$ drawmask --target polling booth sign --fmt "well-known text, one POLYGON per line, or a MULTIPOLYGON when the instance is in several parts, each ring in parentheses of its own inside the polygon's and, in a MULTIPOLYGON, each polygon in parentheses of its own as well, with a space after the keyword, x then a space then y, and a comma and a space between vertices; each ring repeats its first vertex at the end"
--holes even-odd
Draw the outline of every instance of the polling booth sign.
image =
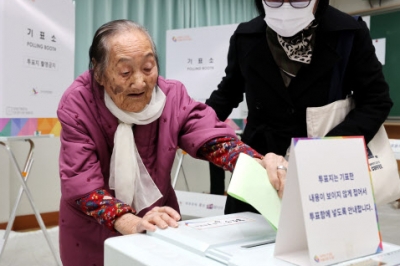
POLYGON ((282 200, 282 206, 274 255, 278 258, 299 265, 329 265, 381 252, 382 244, 370 173, 366 151, 366 145, 363 137, 328 137, 326 138, 292 139, 285 191, 282 200))
POLYGON ((37 133, 58 135, 60 128, 56 114, 57 107, 62 94, 67 87, 73 82, 74 76, 75 18, 75 8, 72 0, 43 0, 39 1, 27 0, 16 0, 14 1, 0 1, 0 132, 0 136, 11 136, 32 135, 37 133))
MULTIPOLYGON (((227 63, 227 57, 230 37, 239 24, 230 24, 228 25, 223 25, 193 28, 168 30, 166 38, 166 77, 169 79, 176 79, 182 82, 185 86, 190 96, 195 100, 203 102, 210 96, 213 90, 216 90, 218 85, 225 75, 225 70, 227 63)), ((248 111, 244 96, 244 101, 239 104, 238 108, 233 109, 232 113, 225 122, 238 131, 243 130, 248 111)))

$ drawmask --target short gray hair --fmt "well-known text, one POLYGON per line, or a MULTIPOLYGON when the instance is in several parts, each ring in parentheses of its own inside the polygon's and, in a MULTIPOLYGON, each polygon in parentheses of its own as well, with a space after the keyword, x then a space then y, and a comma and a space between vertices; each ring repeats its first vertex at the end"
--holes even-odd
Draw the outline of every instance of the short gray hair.
POLYGON ((123 19, 119 20, 114 20, 102 25, 96 32, 93 38, 92 44, 89 50, 89 69, 91 70, 94 68, 93 61, 94 60, 96 64, 96 68, 99 75, 103 76, 108 64, 109 54, 110 49, 109 45, 109 39, 117 34, 129 31, 136 30, 142 33, 147 37, 151 44, 153 52, 154 53, 157 65, 157 69, 159 69, 158 57, 155 45, 153 40, 146 28, 139 24, 130 20, 123 19))

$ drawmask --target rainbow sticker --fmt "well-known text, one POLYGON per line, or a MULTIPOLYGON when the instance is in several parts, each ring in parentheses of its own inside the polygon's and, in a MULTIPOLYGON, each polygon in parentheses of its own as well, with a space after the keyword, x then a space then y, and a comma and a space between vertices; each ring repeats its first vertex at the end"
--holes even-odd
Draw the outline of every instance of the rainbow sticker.
POLYGON ((57 118, 0 118, 0 136, 25 136, 41 134, 52 134, 59 137, 61 129, 61 125, 57 118))

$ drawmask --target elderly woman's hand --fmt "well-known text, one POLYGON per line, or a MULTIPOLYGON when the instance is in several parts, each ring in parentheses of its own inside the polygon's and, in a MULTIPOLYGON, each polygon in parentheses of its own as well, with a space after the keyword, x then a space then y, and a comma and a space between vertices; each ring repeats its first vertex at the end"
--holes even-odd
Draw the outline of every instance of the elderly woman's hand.
POLYGON ((286 178, 286 174, 288 165, 288 162, 284 159, 285 158, 274 153, 268 153, 264 156, 263 160, 257 159, 256 159, 265 169, 266 167, 267 172, 270 182, 274 188, 278 191, 278 195, 281 199, 283 195, 286 178))
POLYGON ((155 231, 157 227, 164 229, 168 227, 177 227, 178 225, 177 221, 179 221, 181 217, 180 217, 179 213, 170 207, 165 206, 163 207, 155 207, 151 210, 146 213, 143 218, 141 218, 130 213, 125 214, 116 220, 113 227, 123 235, 143 232, 147 230, 150 231, 155 231))

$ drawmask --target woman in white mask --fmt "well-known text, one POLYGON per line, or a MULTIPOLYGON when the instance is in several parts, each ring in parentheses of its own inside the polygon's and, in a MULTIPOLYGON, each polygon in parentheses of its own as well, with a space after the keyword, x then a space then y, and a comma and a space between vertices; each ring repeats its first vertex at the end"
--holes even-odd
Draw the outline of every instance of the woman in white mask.
POLYGON ((266 0, 264 5, 265 13, 265 20, 268 26, 281 36, 286 37, 290 37, 301 31, 305 28, 314 20, 314 16, 315 8, 318 4, 318 0, 288 1, 272 1, 266 0))
MULTIPOLYGON (((306 114, 306 107, 319 107, 344 97, 352 92, 356 105, 355 109, 348 114, 344 121, 330 131, 327 136, 363 135, 368 144, 388 115, 392 105, 387 84, 382 73, 382 67, 378 60, 366 25, 361 18, 354 18, 330 6, 328 0, 254 0, 259 16, 238 26, 231 38, 228 55, 228 63, 225 76, 206 102, 215 110, 220 120, 225 120, 231 112, 243 99, 244 92, 248 108, 247 124, 241 139, 262 154, 273 156, 285 156, 292 137, 307 137, 306 114), (332 97, 332 91, 338 92, 332 97)), ((257 212, 253 207, 228 196, 225 213, 245 211, 257 212)), ((285 184, 286 173, 285 169, 278 169, 278 178, 285 184)))

